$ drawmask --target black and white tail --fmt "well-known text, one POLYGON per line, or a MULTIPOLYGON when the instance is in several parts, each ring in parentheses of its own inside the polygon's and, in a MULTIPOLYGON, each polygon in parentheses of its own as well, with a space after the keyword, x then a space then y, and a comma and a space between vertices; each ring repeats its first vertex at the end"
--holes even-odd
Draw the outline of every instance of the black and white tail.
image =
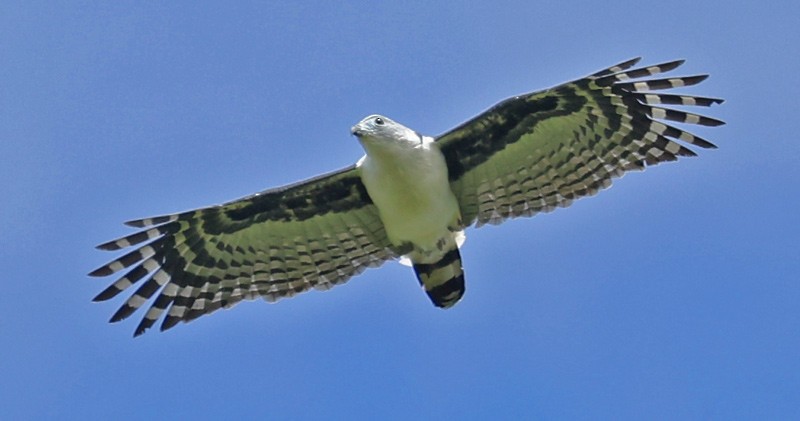
POLYGON ((445 254, 439 261, 432 263, 414 263, 413 266, 416 276, 435 306, 442 308, 448 308, 456 304, 461 298, 465 291, 465 283, 461 260, 458 247, 453 243, 453 248, 445 254))

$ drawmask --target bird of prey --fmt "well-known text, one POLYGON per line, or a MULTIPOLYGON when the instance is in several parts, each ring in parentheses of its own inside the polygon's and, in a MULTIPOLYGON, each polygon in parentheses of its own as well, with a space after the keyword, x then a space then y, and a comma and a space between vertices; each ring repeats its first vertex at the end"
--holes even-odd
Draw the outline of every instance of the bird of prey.
POLYGON ((701 83, 708 75, 662 78, 650 77, 677 68, 683 60, 632 69, 639 59, 633 59, 550 89, 511 97, 436 138, 426 136, 381 115, 370 115, 351 128, 366 154, 354 165, 287 186, 267 190, 224 204, 168 215, 130 221, 125 224, 142 230, 98 246, 101 250, 117 250, 137 245, 134 250, 91 272, 90 276, 107 276, 130 267, 127 272, 93 299, 102 302, 137 284, 141 284, 110 319, 111 323, 124 319, 153 299, 133 335, 141 335, 164 314, 161 331, 247 299, 261 297, 270 302, 312 289, 326 290, 369 268, 399 257, 412 265, 418 281, 436 307, 449 308, 458 302, 466 290, 459 249, 466 227, 500 223, 505 219, 551 211, 610 186, 612 178, 643 167, 696 154, 683 144, 712 149, 714 144, 663 121, 719 126, 723 121, 661 105, 704 106, 721 103, 722 99, 657 92, 701 83))

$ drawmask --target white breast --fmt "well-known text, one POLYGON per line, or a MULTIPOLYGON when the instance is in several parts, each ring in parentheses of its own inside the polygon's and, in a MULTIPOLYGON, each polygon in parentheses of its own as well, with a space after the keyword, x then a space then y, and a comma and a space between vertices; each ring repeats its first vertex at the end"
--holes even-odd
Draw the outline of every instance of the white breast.
POLYGON ((459 210, 456 198, 450 189, 444 156, 438 148, 432 144, 432 139, 426 137, 421 143, 413 147, 406 144, 393 143, 367 148, 367 155, 359 162, 362 180, 373 202, 377 207, 389 238, 394 244, 411 243, 421 250, 433 250, 440 239, 453 237, 448 227, 454 226, 459 216, 459 210))

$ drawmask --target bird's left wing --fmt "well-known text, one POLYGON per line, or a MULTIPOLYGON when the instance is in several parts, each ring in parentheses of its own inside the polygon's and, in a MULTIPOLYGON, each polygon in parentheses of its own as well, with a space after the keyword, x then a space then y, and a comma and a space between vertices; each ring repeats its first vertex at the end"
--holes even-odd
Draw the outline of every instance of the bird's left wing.
POLYGON ((675 139, 703 148, 715 147, 710 142, 658 120, 667 120, 711 126, 723 124, 720 120, 681 111, 659 107, 657 104, 703 106, 721 103, 720 99, 650 92, 696 84, 705 79, 705 75, 638 81, 634 80, 674 69, 684 62, 678 61, 629 70, 639 59, 634 59, 603 70, 587 77, 543 91, 522 95, 508 99, 436 139, 446 159, 451 186, 461 206, 463 225, 497 223, 511 217, 526 216, 567 206, 575 199, 593 194, 611 184, 611 179, 627 171, 695 154, 675 139))
POLYGON ((343 282, 370 266, 376 266, 398 254, 390 245, 376 209, 365 190, 356 167, 350 167, 285 187, 269 190, 225 204, 171 215, 131 221, 127 224, 144 230, 98 246, 102 250, 116 250, 150 241, 131 252, 91 272, 91 276, 106 276, 132 266, 129 271, 96 297, 95 301, 107 300, 141 281, 140 286, 111 318, 111 323, 126 318, 158 293, 135 332, 137 336, 154 324, 163 313, 167 313, 161 325, 161 331, 240 301, 259 297, 272 301, 314 288, 324 290, 343 282))

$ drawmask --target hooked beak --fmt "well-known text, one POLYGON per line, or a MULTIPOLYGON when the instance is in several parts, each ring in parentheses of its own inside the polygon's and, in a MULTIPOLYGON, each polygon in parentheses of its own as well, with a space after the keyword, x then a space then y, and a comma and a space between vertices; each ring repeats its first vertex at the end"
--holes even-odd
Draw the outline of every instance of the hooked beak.
POLYGON ((360 128, 359 125, 354 125, 356 126, 351 127, 351 134, 356 136, 359 137, 363 134, 363 129, 360 128))

